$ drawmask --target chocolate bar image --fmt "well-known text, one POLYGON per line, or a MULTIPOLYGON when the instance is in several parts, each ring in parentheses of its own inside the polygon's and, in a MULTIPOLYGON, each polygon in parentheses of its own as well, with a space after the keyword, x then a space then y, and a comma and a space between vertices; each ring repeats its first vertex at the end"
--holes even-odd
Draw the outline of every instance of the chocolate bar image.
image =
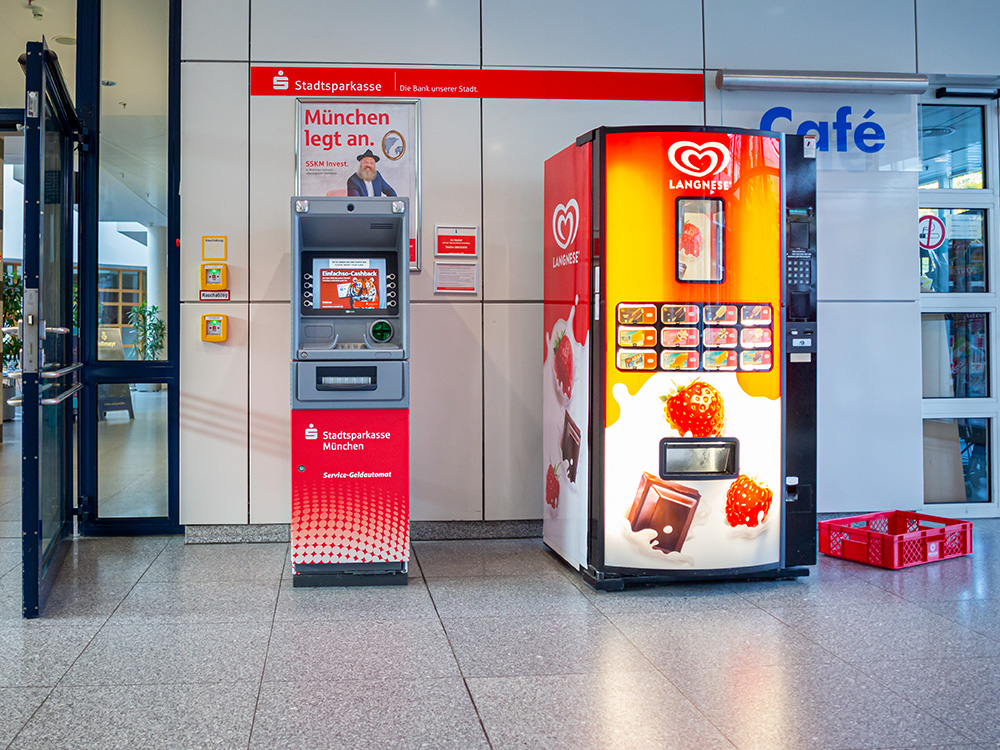
POLYGON ((577 472, 577 465, 580 451, 581 433, 579 427, 566 411, 565 415, 564 428, 562 440, 562 455, 564 460, 567 461, 567 475, 570 482, 575 483, 577 472))
POLYGON ((651 546, 665 553, 681 551, 700 499, 700 492, 675 482, 663 480, 645 471, 642 476, 632 505, 627 515, 633 531, 639 531, 643 529, 654 529, 657 535, 651 546))

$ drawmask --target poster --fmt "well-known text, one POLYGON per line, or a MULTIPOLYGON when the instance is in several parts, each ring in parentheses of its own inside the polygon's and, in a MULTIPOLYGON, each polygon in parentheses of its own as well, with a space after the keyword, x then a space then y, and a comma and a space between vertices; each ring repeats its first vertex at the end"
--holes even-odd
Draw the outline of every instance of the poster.
POLYGON ((339 196, 348 197, 401 196, 410 199, 410 237, 409 262, 411 270, 419 270, 419 102, 398 100, 298 100, 297 104, 296 191, 301 196, 339 196))

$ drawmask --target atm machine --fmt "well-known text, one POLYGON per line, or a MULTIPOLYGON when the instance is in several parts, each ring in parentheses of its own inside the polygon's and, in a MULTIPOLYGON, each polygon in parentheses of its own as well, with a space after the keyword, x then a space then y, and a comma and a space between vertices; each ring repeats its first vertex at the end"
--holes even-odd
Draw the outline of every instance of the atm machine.
POLYGON ((543 443, 545 543, 599 588, 621 588, 629 582, 805 576, 816 558, 816 375, 817 355, 815 151, 804 137, 773 132, 714 128, 601 127, 584 135, 545 162, 543 443))
POLYGON ((409 554, 409 407, 408 202, 405 198, 374 198, 294 197, 291 202, 292 250, 291 454, 292 488, 291 550, 295 586, 406 585, 409 554))

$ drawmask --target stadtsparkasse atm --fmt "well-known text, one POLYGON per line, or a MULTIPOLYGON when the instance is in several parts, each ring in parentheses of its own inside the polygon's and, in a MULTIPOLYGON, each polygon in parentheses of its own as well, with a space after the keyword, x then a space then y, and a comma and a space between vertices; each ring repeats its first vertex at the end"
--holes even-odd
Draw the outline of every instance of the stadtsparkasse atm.
POLYGON ((408 201, 404 198, 293 197, 291 202, 292 250, 291 470, 292 474, 291 554, 294 586, 406 585, 409 554, 409 436, 408 201))
POLYGON ((629 582, 805 576, 816 558, 816 287, 815 158, 807 138, 771 132, 715 128, 601 127, 588 133, 545 162, 543 443, 545 475, 544 542, 598 588, 619 589, 629 582))

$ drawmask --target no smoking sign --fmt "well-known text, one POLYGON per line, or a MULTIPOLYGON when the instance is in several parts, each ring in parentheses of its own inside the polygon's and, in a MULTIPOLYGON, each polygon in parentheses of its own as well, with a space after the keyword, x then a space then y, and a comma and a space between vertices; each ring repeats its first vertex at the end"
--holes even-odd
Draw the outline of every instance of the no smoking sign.
POLYGON ((928 250, 935 250, 943 244, 946 238, 945 224, 941 219, 934 215, 925 215, 920 217, 918 224, 918 242, 921 249, 928 250))

